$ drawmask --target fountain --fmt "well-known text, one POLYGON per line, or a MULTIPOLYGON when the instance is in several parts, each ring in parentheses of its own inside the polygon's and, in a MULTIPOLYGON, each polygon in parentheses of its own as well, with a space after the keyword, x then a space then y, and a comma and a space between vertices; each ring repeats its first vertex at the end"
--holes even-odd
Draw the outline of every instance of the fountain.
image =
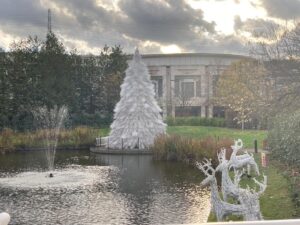
MULTIPOLYGON (((44 145, 46 149, 46 155, 48 166, 49 171, 53 171, 54 170, 54 166, 55 156, 57 146, 58 138, 60 131, 61 128, 68 113, 68 111, 67 107, 63 105, 62 107, 55 106, 51 109, 48 109, 45 105, 44 107, 40 107, 33 111, 33 114, 35 119, 45 136, 44 145)), ((53 177, 53 173, 50 173, 49 176, 51 178, 53 177)))

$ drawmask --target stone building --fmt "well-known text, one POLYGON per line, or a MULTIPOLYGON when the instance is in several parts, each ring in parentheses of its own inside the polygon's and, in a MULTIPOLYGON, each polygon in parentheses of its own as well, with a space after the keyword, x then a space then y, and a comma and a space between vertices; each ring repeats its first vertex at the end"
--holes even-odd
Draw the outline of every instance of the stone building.
POLYGON ((221 107, 212 105, 212 100, 216 83, 220 74, 233 62, 247 57, 246 56, 229 54, 190 53, 184 53, 182 54, 148 54, 142 56, 144 62, 148 66, 155 89, 157 99, 163 111, 163 116, 190 116, 213 117, 224 117, 224 109, 221 107))

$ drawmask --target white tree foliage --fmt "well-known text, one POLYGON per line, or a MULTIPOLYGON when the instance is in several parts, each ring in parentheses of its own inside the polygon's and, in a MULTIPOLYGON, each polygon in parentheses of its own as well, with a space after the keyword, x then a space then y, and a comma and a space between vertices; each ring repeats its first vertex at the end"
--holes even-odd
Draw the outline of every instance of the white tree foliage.
POLYGON ((253 178, 254 183, 259 186, 259 191, 249 188, 241 188, 239 184, 243 174, 243 168, 250 166, 254 169, 257 174, 259 174, 258 168, 254 160, 253 156, 247 153, 237 156, 236 154, 243 146, 242 142, 239 138, 232 147, 234 156, 229 160, 226 159, 226 149, 221 149, 218 155, 219 165, 214 169, 210 161, 206 159, 203 163, 196 163, 197 168, 201 170, 207 177, 202 181, 201 185, 210 185, 211 191, 211 198, 212 210, 215 214, 218 221, 222 221, 229 215, 239 215, 243 217, 243 219, 247 221, 262 220, 263 218, 260 211, 259 196, 263 194, 267 186, 267 177, 263 175, 263 182, 260 182, 253 178), (217 181, 215 175, 216 172, 221 172, 222 175, 221 180, 222 199, 218 191, 217 181), (229 169, 230 167, 234 168, 234 180, 233 182, 229 175, 229 169), (226 202, 231 198, 231 203, 226 202))
POLYGON ((126 76, 122 85, 121 86, 120 100, 117 104, 114 111, 114 120, 111 126, 111 131, 109 137, 109 145, 111 148, 122 149, 132 149, 136 148, 143 149, 148 147, 153 144, 155 138, 159 135, 165 133, 166 125, 162 119, 160 106, 159 107, 155 98, 154 86, 150 79, 150 76, 146 65, 142 61, 138 50, 136 49, 133 59, 126 71, 126 76))

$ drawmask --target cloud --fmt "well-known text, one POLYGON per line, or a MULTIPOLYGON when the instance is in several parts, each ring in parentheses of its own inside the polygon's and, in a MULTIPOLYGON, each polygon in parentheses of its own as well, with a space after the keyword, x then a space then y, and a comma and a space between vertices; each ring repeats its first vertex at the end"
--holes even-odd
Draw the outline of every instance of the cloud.
POLYGON ((234 29, 236 33, 245 32, 246 32, 250 34, 254 37, 260 37, 265 36, 265 33, 271 31, 271 30, 275 30, 279 28, 279 24, 278 24, 271 20, 265 19, 248 19, 244 21, 243 22, 239 16, 235 16, 234 23, 234 29))
POLYGON ((222 53, 243 54, 247 54, 248 50, 245 44, 243 39, 238 36, 230 35, 217 35, 213 37, 215 38, 205 37, 204 37, 198 40, 194 40, 190 42, 188 42, 184 45, 184 49, 188 49, 193 52, 197 52, 218 53, 222 53))
MULTIPOLYGON (((13 23, 21 25, 25 25, 40 26, 40 27, 45 25, 45 21, 41 20, 41 18, 45 18, 45 7, 44 9, 38 0, 31 0, 33 1, 25 0, 13 0, 15 1, 7 0, 1 0, 0 15, 1 24, 2 23, 13 23)), ((20 29, 22 29, 21 26, 20 29)))
MULTIPOLYGON (((13 0, 2 0, 0 11, 0 30, 4 33, 9 34, 9 37, 19 37, 23 38, 29 35, 37 35, 41 38, 45 37, 47 29, 47 9, 51 7, 52 13, 52 26, 54 31, 69 49, 76 47, 81 53, 96 53, 106 44, 111 46, 117 44, 123 46, 125 51, 131 52, 134 47, 138 46, 146 53, 156 53, 160 52, 168 46, 178 46, 178 49, 189 52, 237 52, 244 53, 243 40, 237 37, 218 34, 215 30, 215 23, 204 20, 202 10, 193 8, 183 0, 80 0, 13 0)), ((6 44, 8 39, 4 42, 0 39, 0 45, 6 44)))
POLYGON ((300 9, 300 0, 261 0, 261 4, 266 10, 269 16, 284 19, 296 19, 300 17, 300 13, 299 15, 300 9))
POLYGON ((202 33, 205 32, 214 33, 214 23, 209 23, 203 19, 203 12, 200 10, 193 9, 182 0, 170 0, 165 2, 168 4, 163 4, 159 1, 122 0, 119 4, 121 11, 127 16, 127 20, 118 21, 115 25, 121 30, 128 35, 139 39, 156 41, 168 44, 184 42, 184 41, 201 37, 202 33))

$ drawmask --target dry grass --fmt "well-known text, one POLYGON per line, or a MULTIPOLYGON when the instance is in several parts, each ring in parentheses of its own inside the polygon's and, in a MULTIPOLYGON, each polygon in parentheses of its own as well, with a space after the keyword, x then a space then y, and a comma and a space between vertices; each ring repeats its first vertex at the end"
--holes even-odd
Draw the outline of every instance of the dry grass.
POLYGON ((211 159, 213 163, 216 163, 217 158, 217 152, 223 147, 227 148, 230 155, 230 147, 234 142, 230 139, 226 139, 228 138, 218 140, 217 138, 208 137, 201 139, 194 139, 186 137, 175 135, 163 135, 156 139, 154 144, 151 149, 153 150, 154 155, 154 159, 158 160, 177 161, 182 161, 188 163, 193 163, 197 161, 203 160, 205 158, 211 159))
MULTIPOLYGON (((3 129, 0 133, 0 152, 11 151, 15 150, 17 148, 27 148, 44 147, 44 144, 47 137, 47 133, 49 133, 49 130, 42 129, 32 132, 27 132, 21 133, 15 132, 10 129, 3 129)), ((96 129, 88 127, 81 126, 73 129, 65 130, 66 129, 61 130, 58 136, 58 147, 75 147, 86 146, 94 144, 95 138, 102 134, 104 130, 96 129)))

